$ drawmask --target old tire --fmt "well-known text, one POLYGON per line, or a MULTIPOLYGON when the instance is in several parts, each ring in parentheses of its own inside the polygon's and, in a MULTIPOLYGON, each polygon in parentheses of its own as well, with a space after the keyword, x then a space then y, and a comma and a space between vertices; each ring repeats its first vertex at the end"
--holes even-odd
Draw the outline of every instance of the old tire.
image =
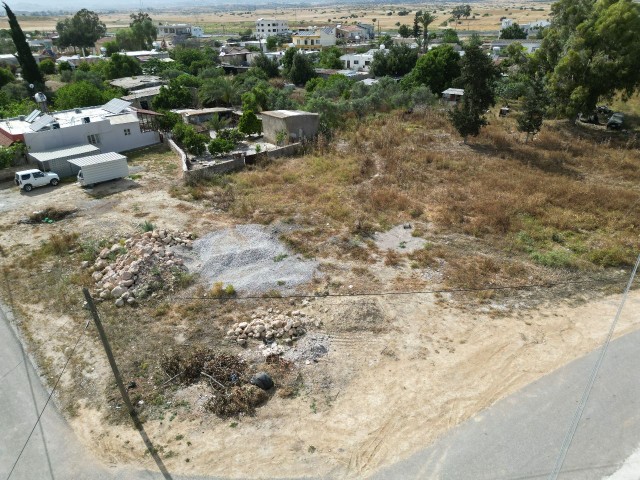
POLYGON ((263 390, 268 390, 273 388, 274 384, 273 380, 268 374, 264 372, 260 372, 255 375, 251 378, 250 383, 258 387, 263 390))
POLYGON ((28 184, 27 184, 23 186, 24 191, 29 192, 33 189, 32 185, 28 184))
POLYGON ((54 179, 51 180, 50 184, 55 187, 56 186, 59 184, 59 180, 54 178, 54 179))

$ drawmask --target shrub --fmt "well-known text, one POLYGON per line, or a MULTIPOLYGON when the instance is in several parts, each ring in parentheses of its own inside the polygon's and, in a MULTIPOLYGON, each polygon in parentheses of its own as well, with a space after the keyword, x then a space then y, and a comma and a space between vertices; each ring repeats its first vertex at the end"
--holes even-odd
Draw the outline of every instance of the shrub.
POLYGON ((148 221, 144 221, 141 225, 140 223, 140 227, 143 232, 150 232, 154 230, 155 228, 154 224, 148 221))
POLYGON ((47 59, 42 60, 39 65, 40 70, 44 74, 54 74, 56 69, 55 64, 53 60, 47 58, 47 59))
POLYGON ((217 155, 227 153, 231 151, 235 148, 235 143, 229 140, 221 138, 217 138, 210 141, 208 148, 209 152, 213 155, 217 155))
POLYGON ((229 284, 224 286, 223 282, 215 282, 212 287, 210 291, 210 295, 215 298, 227 298, 232 297, 236 295, 236 291, 233 285, 229 284))

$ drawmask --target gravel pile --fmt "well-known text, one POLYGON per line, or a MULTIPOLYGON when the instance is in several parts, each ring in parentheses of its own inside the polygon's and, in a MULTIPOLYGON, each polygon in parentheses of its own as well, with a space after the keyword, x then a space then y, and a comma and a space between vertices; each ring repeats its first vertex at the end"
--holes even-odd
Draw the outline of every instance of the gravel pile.
POLYGON ((307 260, 303 260, 288 250, 275 233, 260 225, 242 225, 237 227, 213 232, 194 241, 192 250, 183 252, 185 263, 190 272, 198 273, 201 279, 211 285, 215 282, 221 282, 233 285, 236 291, 248 294, 273 290, 284 292, 289 291, 297 286, 311 281, 318 262, 307 260))

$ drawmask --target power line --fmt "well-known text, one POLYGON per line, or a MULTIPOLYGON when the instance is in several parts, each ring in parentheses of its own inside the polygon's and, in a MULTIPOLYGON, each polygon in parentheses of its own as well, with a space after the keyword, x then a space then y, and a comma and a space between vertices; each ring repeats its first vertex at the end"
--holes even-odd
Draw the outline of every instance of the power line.
POLYGON ((611 325, 596 362, 592 370, 586 386, 562 445, 554 467, 548 478, 551 480, 557 480, 558 476, 562 469, 565 459, 574 437, 599 371, 605 356, 616 326, 624 306, 636 274, 637 270, 640 265, 640 254, 638 256, 617 311, 611 325))
POLYGON ((599 283, 606 284, 615 284, 619 282, 614 280, 611 281, 591 279, 593 280, 583 280, 534 284, 508 285, 487 285, 479 287, 464 287, 444 289, 421 290, 407 291, 393 291, 350 293, 299 294, 283 295, 253 295, 221 297, 190 296, 186 297, 174 297, 174 300, 209 300, 220 301, 261 299, 259 300, 271 299, 276 300, 338 297, 346 298, 351 297, 394 296, 406 296, 426 294, 475 292, 495 290, 524 290, 536 288, 551 288, 559 286, 587 284, 599 283))
POLYGON ((39 414, 35 423, 28 436, 15 461, 6 479, 10 479, 33 433, 40 422, 42 416, 54 393, 70 361, 73 357, 78 346, 89 324, 88 320, 86 325, 78 337, 72 350, 63 367, 42 409, 39 414))

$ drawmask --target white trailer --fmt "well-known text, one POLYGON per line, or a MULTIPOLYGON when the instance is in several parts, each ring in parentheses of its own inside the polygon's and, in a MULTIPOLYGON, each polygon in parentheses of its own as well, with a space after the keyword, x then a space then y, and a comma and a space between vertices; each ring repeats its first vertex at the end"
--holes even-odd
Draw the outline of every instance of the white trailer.
POLYGON ((127 161, 126 157, 115 152, 109 152, 101 154, 68 160, 68 162, 80 168, 78 175, 78 181, 81 186, 88 186, 107 181, 126 177, 129 173, 127 161))

